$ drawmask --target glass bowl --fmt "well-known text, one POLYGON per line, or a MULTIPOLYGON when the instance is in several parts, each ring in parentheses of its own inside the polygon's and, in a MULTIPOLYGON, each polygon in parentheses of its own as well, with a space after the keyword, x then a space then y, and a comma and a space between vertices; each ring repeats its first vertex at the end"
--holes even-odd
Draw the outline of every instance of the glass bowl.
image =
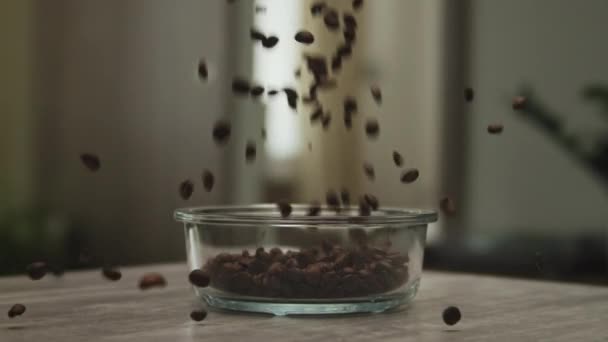
POLYGON ((207 287, 194 287, 196 294, 212 307, 232 310, 268 313, 276 315, 330 314, 366 312, 382 312, 409 302, 416 294, 421 277, 427 225, 438 217, 434 211, 388 208, 375 211, 369 216, 360 216, 358 207, 336 209, 322 207, 318 216, 309 216, 309 205, 293 205, 290 217, 282 217, 276 204, 261 205, 189 208, 176 210, 174 219, 184 223, 187 257, 190 270, 201 269, 209 275, 210 283, 207 287))

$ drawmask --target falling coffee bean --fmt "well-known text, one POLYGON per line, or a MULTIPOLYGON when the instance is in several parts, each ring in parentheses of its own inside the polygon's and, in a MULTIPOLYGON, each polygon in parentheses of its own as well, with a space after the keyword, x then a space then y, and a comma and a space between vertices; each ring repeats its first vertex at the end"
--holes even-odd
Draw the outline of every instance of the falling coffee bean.
POLYGON ((99 170, 101 166, 100 160, 98 156, 93 154, 87 153, 82 153, 80 157, 81 161, 88 170, 92 172, 95 172, 99 170))
POLYGON ((262 40, 262 45, 266 48, 272 48, 278 44, 279 40, 279 38, 275 36, 272 36, 262 40))
POLYGON ((279 92, 280 91, 276 90, 272 89, 274 90, 269 90, 268 93, 269 96, 276 96, 279 92))
POLYGON ((464 97, 467 102, 471 102, 474 100, 475 94, 473 89, 469 87, 464 90, 464 97))
POLYGON ((504 129, 503 125, 499 124, 492 124, 487 127, 487 129, 488 133, 493 134, 500 134, 502 133, 504 129))
POLYGON ((202 180, 204 189, 208 192, 212 191, 215 182, 215 178, 212 172, 208 170, 204 170, 202 174, 202 180))
POLYGON ((402 183, 409 184, 415 182, 419 177, 419 171, 416 169, 409 169, 402 172, 401 181, 402 183))
POLYGON ((352 45, 350 44, 344 44, 339 47, 337 51, 337 54, 342 57, 350 57, 352 54, 352 45))
POLYGON ((39 280, 43 278, 46 274, 48 270, 48 265, 44 262, 35 262, 30 264, 29 264, 26 269, 28 276, 33 280, 39 280))
POLYGON ((194 191, 194 184, 193 182, 189 180, 184 180, 180 185, 179 189, 179 193, 182 199, 185 200, 189 200, 192 195, 194 191))
POLYGON ((253 142, 251 141, 247 143, 246 148, 245 154, 246 158, 246 161, 250 163, 254 161, 255 161, 257 153, 256 144, 253 142))
POLYGON ((314 123, 322 119, 323 115, 323 109, 320 107, 319 107, 310 115, 310 119, 311 123, 314 123))
POLYGON ((371 207, 371 209, 375 211, 379 209, 379 201, 376 196, 370 194, 366 194, 363 198, 366 203, 371 207))
POLYGON ((326 6, 327 5, 323 2, 315 2, 311 7, 311 14, 314 16, 321 14, 326 6))
POLYGON ((254 97, 258 97, 262 95, 265 91, 264 87, 260 86, 255 86, 251 88, 250 94, 254 97))
POLYGON ((312 73, 316 80, 324 79, 328 74, 327 62, 325 56, 307 56, 306 58, 307 66, 311 73, 312 73))
POLYGON ((199 61, 198 70, 198 74, 201 80, 202 80, 206 81, 208 78, 208 70, 206 62, 204 60, 200 60, 202 61, 199 61))
POLYGON ((276 203, 282 217, 285 218, 289 217, 290 216, 292 211, 292 207, 289 203, 285 202, 276 203))
POLYGON ((309 31, 303 30, 298 32, 295 36, 295 40, 300 43, 307 45, 314 43, 315 39, 314 35, 309 31))
POLYGON ((228 122, 224 121, 218 121, 215 125, 213 131, 213 137, 216 143, 220 144, 224 144, 227 142, 230 137, 231 133, 231 126, 228 122))
POLYGON ((378 137, 380 129, 379 125, 377 120, 373 119, 369 119, 366 123, 365 130, 368 137, 373 139, 378 137))
POLYGON ((340 193, 340 196, 342 204, 346 207, 350 206, 350 194, 347 189, 342 189, 340 193))
POLYGON ((514 110, 522 110, 526 108, 527 100, 525 97, 521 96, 518 96, 513 99, 512 106, 514 110))
POLYGON ((358 106, 357 102, 354 98, 349 96, 350 97, 346 97, 343 103, 344 113, 355 114, 356 114, 358 110, 358 106))
POLYGON ((232 85, 232 89, 235 94, 242 95, 250 93, 251 87, 248 81, 241 79, 236 78, 238 79, 234 79, 232 85))
POLYGON ((340 22, 338 14, 336 10, 332 9, 325 14, 324 19, 325 24, 329 30, 335 30, 339 28, 340 24, 340 22))
POLYGON ((307 212, 307 216, 319 216, 322 210, 321 205, 317 202, 313 202, 310 206, 307 212))
POLYGON ((393 153, 393 160, 396 166, 399 167, 403 166, 403 158, 401 154, 399 152, 395 151, 393 153))
POLYGON ((371 93, 374 100, 378 105, 382 103, 382 94, 381 89, 377 86, 375 85, 371 87, 371 93))
POLYGON ((195 269, 189 274, 188 278, 191 284, 195 286, 203 288, 209 286, 210 280, 210 278, 209 273, 199 269, 195 269))
POLYGON ((139 288, 142 290, 147 290, 153 288, 161 288, 166 287, 167 283, 166 279, 160 274, 158 273, 147 273, 142 276, 139 281, 139 288))
POLYGON ((363 6, 364 0, 353 0, 353 1, 352 5, 355 10, 358 10, 363 6))
POLYGON ((343 20, 346 27, 349 28, 356 28, 357 26, 357 22, 355 18, 352 14, 348 13, 345 13, 343 16, 343 20))
POLYGON ((298 94, 295 89, 289 88, 284 88, 283 90, 285 93, 287 97, 288 104, 293 110, 297 109, 298 94))
POLYGON ((451 306, 444 309, 442 316, 444 322, 448 325, 452 326, 456 324, 461 320, 462 316, 460 311, 457 307, 451 306))
POLYGON ((203 310, 195 310, 190 313, 190 316, 193 321, 199 322, 204 320, 207 316, 207 311, 203 310))
POLYGON ((111 281, 117 281, 121 279, 122 277, 122 273, 118 270, 114 268, 110 267, 106 267, 102 268, 102 275, 107 279, 111 281))
POLYGON ((22 304, 14 304, 10 309, 8 312, 8 317, 11 318, 12 318, 23 315, 25 313, 26 309, 26 307, 22 304))
POLYGON ((266 36, 262 33, 252 28, 250 31, 251 40, 252 39, 258 41, 262 41, 266 39, 266 36))
POLYGON ((364 173, 367 177, 368 179, 372 181, 375 180, 375 170, 373 166, 369 163, 364 163, 363 167, 364 173))
POLYGON ((356 32, 354 28, 346 28, 343 33, 346 44, 350 46, 355 42, 356 38, 356 32))
POLYGON ((445 197, 440 200, 440 207, 443 212, 448 215, 453 215, 456 211, 455 205, 453 201, 453 200, 448 197, 445 197))
POLYGON ((331 122, 331 117, 330 113, 327 113, 322 119, 322 126, 324 130, 328 130, 331 122))
POLYGON ((338 55, 337 55, 333 57, 331 61, 331 69, 334 71, 336 71, 340 69, 342 65, 342 56, 338 55))

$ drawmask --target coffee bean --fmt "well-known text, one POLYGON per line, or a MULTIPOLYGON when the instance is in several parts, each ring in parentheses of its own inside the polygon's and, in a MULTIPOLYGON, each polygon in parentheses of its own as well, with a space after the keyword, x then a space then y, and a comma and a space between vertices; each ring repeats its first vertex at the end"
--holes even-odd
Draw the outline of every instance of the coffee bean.
POLYGON ((262 41, 262 45, 266 48, 272 48, 278 44, 279 40, 279 38, 275 36, 270 36, 262 41))
POLYGON ((328 190, 326 194, 326 202, 329 208, 339 212, 340 209, 340 200, 337 192, 336 192, 332 190, 328 190))
POLYGON ((328 75, 328 71, 326 58, 323 56, 307 56, 306 59, 308 68, 313 75, 317 80, 324 78, 328 75))
POLYGON ((241 79, 237 79, 239 78, 233 80, 232 87, 233 93, 240 95, 248 94, 250 92, 251 88, 251 87, 248 81, 241 79))
POLYGON ((310 206, 307 212, 307 216, 317 216, 321 213, 322 209, 319 203, 317 202, 313 202, 310 206))
POLYGON ((415 182, 419 177, 419 171, 416 169, 407 169, 409 170, 404 170, 401 176, 401 182, 407 184, 409 184, 415 182))
POLYGON ((157 273, 146 273, 140 278, 139 283, 139 288, 142 290, 147 290, 153 288, 162 288, 166 286, 167 285, 167 281, 166 280, 161 274, 157 273))
POLYGON ((253 97, 258 97, 262 95, 265 91, 264 87, 260 86, 255 86, 251 88, 250 93, 253 97))
POLYGON ((365 202, 371 207, 371 209, 375 211, 379 209, 379 202, 376 196, 369 194, 365 194, 363 198, 364 198, 365 202))
POLYGON ((216 143, 221 144, 225 144, 228 140, 230 138, 231 132, 231 124, 225 121, 218 121, 215 125, 213 131, 213 137, 216 143))
POLYGON ((323 115, 323 109, 320 107, 319 107, 310 115, 310 119, 311 123, 317 122, 318 121, 322 119, 323 115))
POLYGON ((344 112, 346 113, 353 114, 357 113, 358 109, 358 105, 356 100, 352 97, 348 96, 350 97, 346 97, 343 103, 344 112))
POLYGON ((194 191, 194 184, 193 182, 189 180, 184 180, 180 185, 179 189, 179 193, 182 199, 185 200, 189 200, 192 195, 194 191))
POLYGON ((347 207, 350 206, 350 194, 347 189, 342 189, 340 193, 340 197, 343 205, 347 207))
POLYGON ((206 81, 208 78, 208 70, 206 62, 204 60, 200 60, 202 61, 199 61, 198 70, 198 74, 201 80, 202 80, 206 81))
POLYGON ((522 110, 526 108, 527 100, 525 97, 521 96, 518 96, 513 99, 512 106, 514 110, 522 110))
POLYGON ((274 90, 269 90, 268 93, 269 96, 276 96, 279 92, 280 91, 276 90, 272 89, 274 90))
POLYGON ((315 39, 313 34, 309 31, 303 30, 298 32, 295 36, 295 40, 300 43, 307 45, 314 43, 315 39))
POLYGON ((331 61, 331 67, 333 71, 335 71, 339 70, 342 66, 342 56, 338 55, 337 55, 333 57, 331 61))
POLYGON ((331 117, 330 113, 326 113, 324 117, 322 119, 322 126, 324 130, 328 130, 331 122, 331 117))
POLYGON ((346 28, 343 33, 346 44, 346 45, 351 46, 355 42, 356 38, 356 32, 354 28, 346 28))
POLYGON ((8 316, 9 318, 13 318, 17 316, 20 316, 25 313, 26 309, 26 307, 22 304, 14 304, 10 309, 8 312, 8 316))
POLYGON ((487 129, 488 133, 493 134, 500 134, 502 133, 504 129, 503 125, 499 124, 490 124, 492 125, 488 125, 487 129))
POLYGON ((29 264, 26 269, 28 276, 33 280, 39 280, 43 278, 46 274, 48 270, 48 265, 44 262, 35 262, 30 264, 29 264))
POLYGON ((377 120, 373 119, 369 119, 366 123, 365 130, 368 137, 374 139, 378 137, 380 129, 379 125, 377 120))
POLYGON ((393 160, 396 166, 399 167, 403 166, 403 158, 401 154, 399 152, 395 151, 393 153, 393 160))
POLYGON ((88 170, 92 172, 97 172, 100 168, 101 167, 100 160, 98 156, 90 153, 84 153, 80 155, 80 157, 81 161, 88 170))
POLYGON ((352 4, 354 9, 357 10, 358 10, 363 6, 364 2, 363 0, 353 0, 353 2, 352 4))
POLYGON ((324 19, 324 21, 327 28, 331 30, 335 30, 339 28, 340 26, 340 22, 338 14, 336 10, 332 9, 331 9, 325 14, 324 19))
POLYGON ((361 198, 359 202, 359 215, 362 216, 370 216, 371 214, 371 208, 370 206, 364 198, 361 198))
POLYGON ((199 269, 194 269, 196 270, 191 271, 188 277, 189 280, 192 285, 203 288, 209 286, 210 280, 210 278, 209 273, 199 269))
POLYGON ((311 14, 314 16, 318 15, 322 13, 326 6, 327 5, 323 2, 315 2, 311 7, 311 14))
POLYGON ((375 170, 373 166, 369 163, 364 163, 363 166, 364 173, 367 177, 368 179, 372 181, 375 180, 375 170))
POLYGON ((357 26, 357 22, 355 18, 352 14, 348 13, 345 13, 343 16, 343 20, 346 27, 349 28, 356 28, 357 26))
POLYGON ((474 100, 475 94, 473 89, 469 87, 464 90, 464 97, 467 102, 471 102, 474 100))
POLYGON ((121 279, 122 277, 122 273, 118 270, 114 268, 110 267, 106 267, 102 268, 102 275, 107 279, 111 281, 117 281, 121 279))
POLYGON ((255 161, 257 154, 256 144, 254 142, 250 141, 249 141, 246 146, 245 153, 246 161, 249 163, 255 161))
POLYGON ((352 54, 352 45, 347 43, 347 44, 342 45, 338 48, 337 53, 337 54, 343 58, 346 57, 350 57, 352 54))
POLYGON ((454 325, 460 321, 462 317, 460 310, 456 307, 452 306, 445 308, 442 315, 443 320, 446 324, 451 326, 454 325))
POLYGON ((252 39, 258 41, 262 41, 266 39, 266 36, 262 33, 252 28, 250 31, 251 40, 252 39))
POLYGON ((292 207, 289 203, 284 202, 276 203, 282 217, 285 218, 289 217, 291 215, 292 211, 292 207))
POLYGON ((190 313, 190 316, 193 321, 199 322, 204 320, 207 316, 207 311, 200 309, 202 310, 195 310, 190 313))
POLYGON ((288 104, 291 108, 295 110, 297 109, 298 94, 295 89, 289 88, 284 88, 283 90, 285 93, 287 97, 288 104))
POLYGON ((377 85, 373 85, 370 89, 371 89, 371 93, 374 100, 378 105, 382 103, 382 94, 381 90, 377 85))
POLYGON ((456 211, 455 205, 453 201, 449 197, 445 197, 440 200, 440 207, 443 212, 448 215, 453 215, 456 211))
POLYGON ((212 172, 208 170, 204 170, 202 174, 202 180, 204 189, 208 192, 212 191, 215 182, 215 178, 212 172))

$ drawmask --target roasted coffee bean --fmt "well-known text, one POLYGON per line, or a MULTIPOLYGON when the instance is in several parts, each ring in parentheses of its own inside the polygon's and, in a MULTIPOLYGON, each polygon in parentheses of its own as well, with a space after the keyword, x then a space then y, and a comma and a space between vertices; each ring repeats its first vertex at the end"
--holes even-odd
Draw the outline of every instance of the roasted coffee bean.
POLYGON ((352 45, 347 43, 347 44, 342 45, 338 48, 337 53, 337 54, 343 58, 346 57, 350 57, 352 54, 352 45))
POLYGON ((340 26, 340 22, 338 14, 336 10, 332 9, 331 9, 325 14, 324 19, 324 21, 327 28, 331 30, 335 30, 339 28, 340 26))
POLYGON ((209 286, 210 281, 210 277, 208 272, 198 269, 194 269, 196 270, 191 271, 188 277, 189 280, 192 285, 203 288, 209 286))
POLYGON ((298 94, 295 89, 289 88, 284 88, 283 90, 285 93, 287 97, 288 104, 293 110, 297 109, 298 94))
POLYGON ((161 274, 157 273, 146 273, 140 278, 139 283, 139 288, 142 290, 147 290, 153 288, 162 288, 166 286, 167 285, 167 281, 166 280, 161 274))
POLYGON ((225 144, 229 139, 231 135, 231 124, 225 121, 218 121, 215 125, 213 131, 213 137, 216 143, 221 144, 225 144))
POLYGON ((415 182, 419 177, 419 171, 416 169, 409 169, 403 171, 401 177, 401 182, 407 184, 409 184, 415 182))
POLYGON ((194 184, 193 182, 189 180, 185 180, 180 184, 179 189, 179 193, 180 195, 183 200, 189 200, 192 195, 194 191, 194 184))
POLYGON ((204 320, 207 316, 207 311, 200 309, 202 310, 195 310, 190 313, 190 316, 193 321, 199 322, 204 320))
POLYGON ((349 28, 355 28, 357 27, 357 23, 356 19, 353 15, 349 13, 345 13, 343 16, 343 20, 346 27, 349 28))
POLYGON ((475 94, 473 89, 469 87, 464 90, 464 97, 467 102, 471 102, 474 100, 475 94))
POLYGON ((442 315, 443 320, 446 324, 451 326, 456 324, 461 320, 462 316, 461 312, 460 312, 459 308, 452 306, 445 308, 442 315))
POLYGON ((354 9, 357 10, 358 10, 363 6, 364 0, 353 0, 353 2, 352 4, 354 9))
POLYGON ((526 108, 527 100, 525 97, 521 96, 518 96, 513 99, 512 106, 514 110, 523 110, 526 108))
POLYGON ((328 130, 331 122, 331 115, 332 114, 328 113, 327 114, 326 113, 322 119, 322 126, 324 130, 328 130))
POLYGON ((122 273, 118 270, 114 268, 110 267, 106 267, 102 268, 102 275, 107 279, 111 281, 117 281, 121 279, 122 277, 122 273))
POLYGON ((375 170, 373 166, 369 163, 364 163, 363 166, 364 173, 370 181, 371 180, 375 180, 375 170))
POLYGON ((347 207, 350 206, 350 194, 348 190, 346 189, 342 189, 340 193, 340 196, 342 204, 347 207))
POLYGON ((261 96, 264 92, 265 91, 264 87, 260 86, 255 86, 251 88, 250 93, 253 97, 257 97, 261 96))
POLYGON ((258 41, 262 41, 266 39, 266 36, 262 33, 252 28, 250 31, 251 40, 252 39, 258 41))
POLYGON ((359 204, 359 215, 362 216, 370 216, 371 214, 371 208, 370 206, 364 198, 361 198, 359 204))
POLYGON ((248 81, 241 79, 234 79, 232 85, 232 89, 235 94, 242 95, 250 93, 251 87, 248 81))
POLYGON ((303 30, 297 33, 294 38, 298 42, 307 45, 314 43, 315 39, 314 35, 309 31, 303 30))
POLYGON ((323 115, 323 109, 320 107, 319 107, 310 115, 310 119, 311 123, 317 122, 318 121, 322 119, 323 115))
POLYGON ((366 133, 368 137, 374 139, 378 137, 380 129, 378 121, 374 119, 370 119, 366 122, 365 129, 366 133))
POLYGON ((35 262, 30 264, 29 264, 26 269, 28 276, 33 280, 39 280, 43 278, 46 274, 48 270, 48 265, 44 262, 35 262))
POLYGON ((354 28, 346 28, 343 33, 346 44, 346 45, 351 46, 355 42, 356 38, 356 32, 354 28))
POLYGON ((487 129, 488 133, 493 134, 500 134, 502 133, 504 129, 503 125, 499 124, 490 124, 492 125, 488 125, 487 129))
POLYGON ((380 88, 376 85, 375 85, 370 88, 372 96, 374 100, 377 104, 381 104, 382 102, 382 93, 380 88))
POLYGON ((448 197, 445 197, 440 200, 440 207, 443 212, 448 215, 453 215, 456 211, 455 205, 453 200, 448 197))
POLYGON ((208 170, 204 170, 202 174, 202 180, 204 189, 208 192, 212 191, 215 182, 215 178, 212 172, 208 170))
POLYGON ((279 38, 275 36, 271 36, 263 40, 262 41, 262 45, 266 48, 272 48, 278 44, 279 40, 279 38))
POLYGON ((395 151, 393 153, 393 160, 396 166, 399 167, 403 166, 403 158, 401 154, 399 152, 395 151))
POLYGON ((255 142, 249 141, 246 146, 245 153, 246 161, 249 163, 255 161, 257 154, 257 150, 255 142))
POLYGON ((349 96, 350 97, 346 97, 343 103, 344 113, 355 114, 358 110, 358 106, 357 102, 354 98, 349 96))
POLYGON ((322 56, 307 56, 306 59, 308 68, 316 79, 321 79, 327 76, 328 72, 326 57, 322 56))
POLYGON ((90 153, 84 153, 80 155, 80 157, 81 161, 86 168, 90 171, 92 172, 96 172, 100 169, 101 165, 100 160, 98 156, 90 153))
POLYGON ((365 202, 371 207, 371 209, 375 211, 379 209, 379 202, 376 196, 369 194, 365 194, 364 197, 365 202))
POLYGON ((331 61, 331 67, 333 71, 335 71, 339 70, 342 66, 342 57, 339 55, 337 55, 333 57, 331 61))
POLYGON ((25 313, 26 309, 26 307, 22 304, 14 304, 10 309, 8 312, 8 316, 9 318, 13 318, 17 316, 20 316, 25 313))
POLYGON ((204 60, 200 60, 202 61, 199 61, 198 70, 198 74, 200 79, 206 81, 208 78, 208 70, 206 62, 204 60))
POLYGON ((307 216, 319 216, 322 210, 321 205, 317 202, 313 202, 310 206, 307 212, 307 216))
POLYGON ((283 202, 281 202, 277 204, 277 205, 281 215, 284 218, 286 218, 290 216, 292 212, 292 207, 289 203, 283 202))
POLYGON ((280 91, 276 90, 272 89, 274 90, 269 90, 268 93, 269 96, 276 96, 279 92, 280 91))
POLYGON ((329 208, 338 211, 340 210, 340 201, 338 193, 332 190, 328 190, 326 194, 326 202, 329 208))
POLYGON ((311 14, 314 16, 318 15, 322 13, 326 6, 327 5, 323 2, 315 2, 311 7, 311 14))

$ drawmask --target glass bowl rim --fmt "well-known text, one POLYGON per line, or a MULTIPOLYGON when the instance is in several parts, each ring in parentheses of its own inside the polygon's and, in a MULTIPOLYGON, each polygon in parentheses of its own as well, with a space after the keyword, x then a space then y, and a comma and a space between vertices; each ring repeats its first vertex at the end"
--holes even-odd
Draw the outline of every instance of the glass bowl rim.
MULTIPOLYGON (((255 204, 247 205, 203 206, 182 208, 174 210, 174 219, 179 222, 201 224, 245 224, 258 225, 262 224, 285 225, 317 225, 340 224, 378 225, 387 224, 405 224, 409 226, 427 224, 437 221, 437 212, 432 210, 389 207, 382 207, 375 211, 370 216, 348 215, 344 214, 347 208, 349 213, 358 213, 358 207, 352 206, 342 209, 341 214, 335 214, 335 210, 331 209, 327 206, 320 206, 324 213, 333 213, 332 215, 310 216, 302 215, 290 216, 285 218, 281 217, 276 204, 255 204), (246 213, 258 213, 256 215, 246 213)), ((311 205, 303 204, 292 204, 293 211, 298 213, 307 211, 311 205)))

